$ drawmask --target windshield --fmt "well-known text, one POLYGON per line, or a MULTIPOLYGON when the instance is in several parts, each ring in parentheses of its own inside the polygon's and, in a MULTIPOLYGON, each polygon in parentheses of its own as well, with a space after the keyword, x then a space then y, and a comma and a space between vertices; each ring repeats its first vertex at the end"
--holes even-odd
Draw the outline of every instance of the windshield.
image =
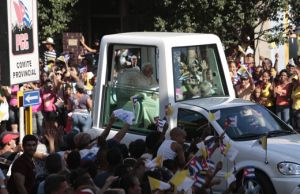
POLYGON ((217 120, 218 124, 224 129, 226 133, 231 139, 239 141, 245 140, 256 139, 264 135, 268 135, 270 137, 290 134, 295 132, 291 128, 278 118, 263 107, 259 105, 251 105, 247 106, 242 106, 226 108, 220 110, 220 119, 217 120))

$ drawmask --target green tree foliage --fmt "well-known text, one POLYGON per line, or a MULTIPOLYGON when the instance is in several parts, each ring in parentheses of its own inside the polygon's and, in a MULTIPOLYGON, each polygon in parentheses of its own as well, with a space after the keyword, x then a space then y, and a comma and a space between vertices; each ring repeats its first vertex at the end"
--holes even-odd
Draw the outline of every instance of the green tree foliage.
POLYGON ((259 40, 272 31, 278 31, 282 30, 283 26, 279 25, 274 28, 261 30, 255 34, 254 33, 255 28, 266 21, 270 20, 279 21, 283 19, 283 17, 277 14, 286 8, 286 1, 282 0, 263 0, 265 1, 257 0, 249 0, 245 1, 237 0, 162 0, 159 6, 160 10, 156 13, 160 13, 155 18, 155 30, 160 31, 195 32, 204 33, 213 33, 218 35, 226 45, 232 44, 236 44, 242 40, 243 36, 247 35, 254 39, 255 36, 259 40))
POLYGON ((293 24, 297 25, 295 26, 300 26, 300 1, 298 0, 289 0, 290 10, 289 18, 293 24))
POLYGON ((39 31, 39 35, 42 40, 46 37, 51 36, 53 37, 57 35, 62 33, 63 31, 67 29, 68 25, 72 18, 72 15, 74 11, 72 9, 78 1, 79 0, 38 0, 38 13, 39 31))

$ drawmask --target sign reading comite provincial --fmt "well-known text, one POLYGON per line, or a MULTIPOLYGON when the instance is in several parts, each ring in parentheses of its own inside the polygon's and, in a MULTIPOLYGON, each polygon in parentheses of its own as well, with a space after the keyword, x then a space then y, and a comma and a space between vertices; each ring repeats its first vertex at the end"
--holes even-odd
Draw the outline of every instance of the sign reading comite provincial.
MULTIPOLYGON (((6 36, 6 39, 2 38, 0 40, 1 45, 5 45, 0 51, 6 50, 0 56, 4 55, 4 59, 0 59, 1 71, 1 84, 5 84, 10 85, 34 81, 39 80, 39 62, 38 51, 37 28, 37 9, 36 0, 6 0, 6 21, 0 20, 6 24, 5 32, 0 32, 2 36, 6 36)), ((4 8, 2 5, 0 8, 0 12, 2 12, 4 8)))

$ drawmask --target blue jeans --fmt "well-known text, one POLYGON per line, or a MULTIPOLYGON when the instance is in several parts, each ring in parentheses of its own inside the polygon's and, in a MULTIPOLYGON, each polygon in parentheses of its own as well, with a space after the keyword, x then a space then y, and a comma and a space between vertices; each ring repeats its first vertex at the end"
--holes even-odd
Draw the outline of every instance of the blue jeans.
POLYGON ((71 129, 79 132, 84 132, 90 129, 92 125, 92 119, 90 115, 88 114, 83 114, 73 113, 72 116, 72 123, 73 129, 71 129))
POLYGON ((37 111, 39 112, 32 112, 32 132, 33 134, 37 134, 39 135, 43 134, 43 126, 42 128, 43 120, 44 117, 41 111, 37 111))
POLYGON ((276 109, 276 113, 279 118, 288 124, 292 123, 290 121, 290 107, 289 105, 283 106, 278 106, 277 104, 276 109))

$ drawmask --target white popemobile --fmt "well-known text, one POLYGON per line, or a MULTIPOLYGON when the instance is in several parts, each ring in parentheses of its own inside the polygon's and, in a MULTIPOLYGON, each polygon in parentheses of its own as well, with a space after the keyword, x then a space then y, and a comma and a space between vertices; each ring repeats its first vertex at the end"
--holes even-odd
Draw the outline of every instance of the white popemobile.
MULTIPOLYGON (((235 153, 232 158, 223 156, 218 148, 213 154, 212 158, 214 162, 223 161, 223 168, 215 177, 221 179, 221 183, 213 188, 216 193, 224 191, 228 186, 225 174, 234 171, 238 180, 238 185, 246 188, 246 193, 274 194, 300 193, 300 135, 263 107, 254 103, 234 98, 235 95, 222 45, 218 37, 210 34, 151 32, 135 32, 104 36, 101 42, 99 59, 97 83, 94 94, 93 123, 92 136, 95 137, 101 133, 113 111, 122 109, 133 112, 135 118, 123 142, 128 143, 138 138, 144 138, 152 129, 157 117, 161 118, 166 117, 169 124, 169 130, 178 125, 187 132, 187 143, 191 142, 192 138, 199 137, 204 133, 211 135, 221 135, 225 130, 224 144, 229 145, 235 153), (255 168, 255 177, 251 179, 243 179, 243 170, 248 167, 255 168), (137 58, 137 62, 132 63, 131 57, 137 58), (261 141, 262 137, 268 141, 266 147, 265 140, 261 141)), ((110 136, 114 135, 122 126, 122 121, 114 123, 110 136)))

